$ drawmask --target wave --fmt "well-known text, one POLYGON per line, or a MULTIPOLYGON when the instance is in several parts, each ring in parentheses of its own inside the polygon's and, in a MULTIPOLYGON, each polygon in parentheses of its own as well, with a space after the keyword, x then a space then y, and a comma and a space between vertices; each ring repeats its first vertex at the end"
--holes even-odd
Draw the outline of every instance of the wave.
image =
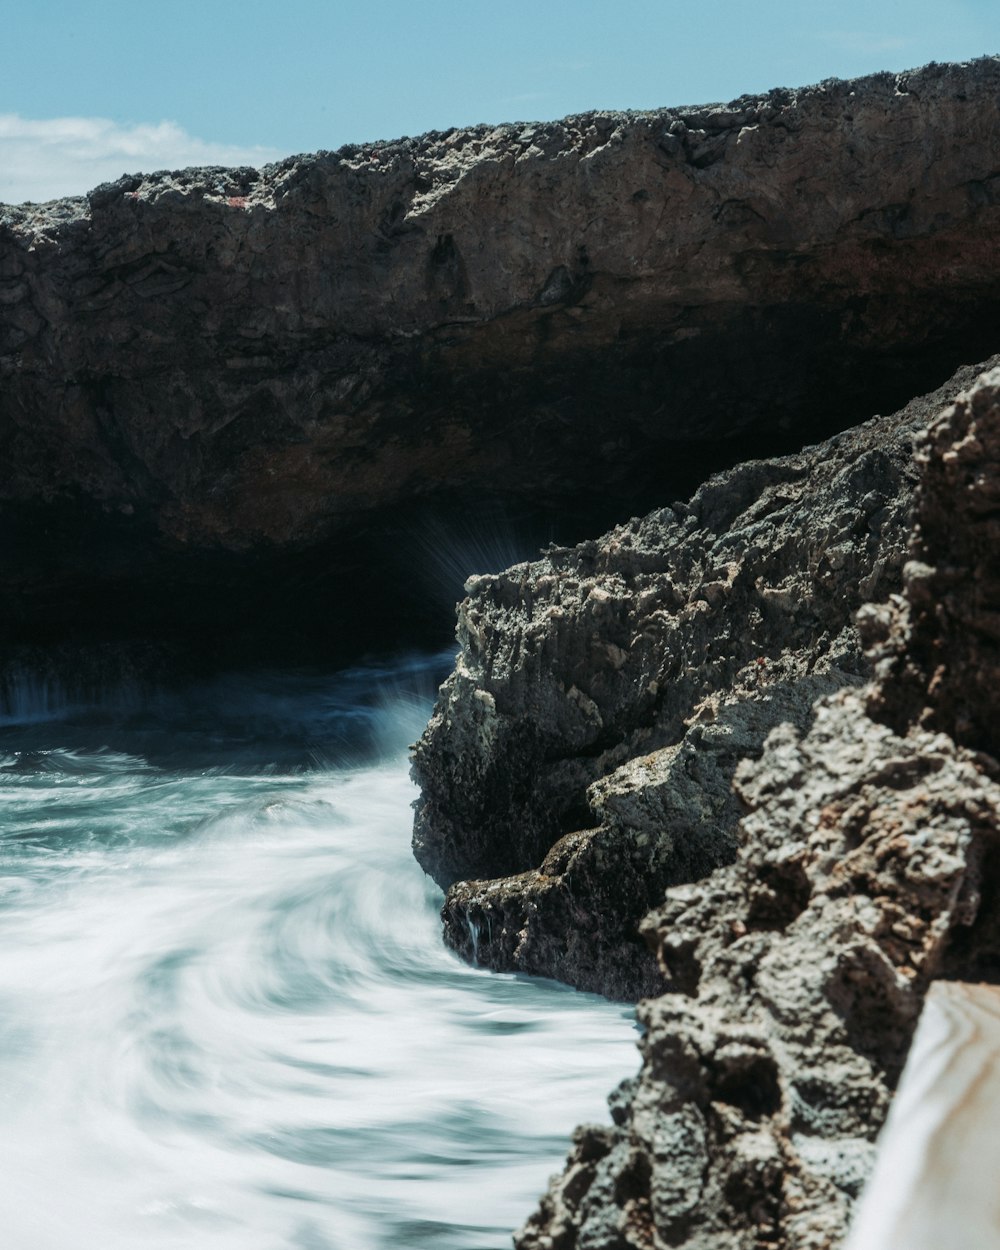
POLYGON ((9 1196, 6 1241, 25 1250, 60 1250, 85 1238, 110 1250, 141 1245, 152 1250, 349 1250, 433 1246, 435 1250, 477 1250, 504 1245, 563 1156, 572 1125, 602 1114, 606 1089, 636 1067, 630 1011, 549 983, 469 969, 442 947, 439 930, 440 895, 408 854, 411 787, 404 747, 424 722, 442 657, 409 657, 397 665, 368 666, 335 676, 269 674, 235 677, 156 697, 103 727, 83 716, 0 734, 0 932, 0 1162, 9 1196))

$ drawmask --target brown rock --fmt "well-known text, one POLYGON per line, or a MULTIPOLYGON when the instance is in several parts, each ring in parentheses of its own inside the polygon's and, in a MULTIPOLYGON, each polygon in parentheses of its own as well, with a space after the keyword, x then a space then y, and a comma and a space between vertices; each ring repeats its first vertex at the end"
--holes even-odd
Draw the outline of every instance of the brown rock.
POLYGON ((866 615, 865 627, 873 642, 888 632, 888 645, 879 651, 880 686, 873 698, 873 709, 896 726, 916 721, 929 728, 940 728, 965 745, 1000 756, 1000 732, 996 712, 996 692, 1000 687, 1000 434, 995 417, 1000 370, 992 370, 950 407, 921 439, 918 458, 923 477, 916 497, 911 560, 905 568, 906 598, 866 615))
POLYGON ((987 60, 743 98, 730 104, 633 114, 588 114, 544 125, 481 127, 291 159, 263 170, 193 170, 123 178, 80 200, 5 208, 0 216, 0 519, 15 536, 0 561, 0 583, 16 598, 23 636, 74 614, 82 628, 118 615, 135 626, 210 629, 293 602, 334 624, 350 603, 329 581, 352 564, 355 581, 379 549, 372 536, 405 503, 447 498, 467 512, 484 494, 608 520, 662 497, 665 482, 701 480, 705 467, 800 445, 940 382, 960 360, 984 356, 1000 290, 1000 213, 996 174, 1000 135, 1000 60, 987 60))
POLYGON ((878 683, 864 692, 845 691, 819 702, 813 727, 803 737, 789 724, 771 732, 760 760, 740 765, 736 787, 751 811, 741 824, 738 860, 701 881, 667 891, 665 904, 645 922, 668 981, 667 993, 640 1006, 645 1029, 642 1073, 612 1100, 614 1128, 580 1131, 569 1164, 515 1240, 522 1250, 682 1247, 686 1250, 819 1250, 839 1245, 873 1157, 873 1145, 901 1069, 927 985, 933 978, 1000 979, 1000 765, 993 756, 957 745, 941 723, 963 736, 980 734, 997 687, 984 682, 994 669, 990 631, 952 634, 988 601, 995 562, 981 540, 993 510, 995 475, 990 451, 1000 434, 1000 371, 993 370, 948 408, 924 441, 914 550, 937 561, 910 575, 906 592, 887 612, 868 611, 869 626, 881 624, 878 683), (870 717, 868 709, 894 720, 894 728, 870 717), (937 661, 928 682, 927 655, 937 661))
POLYGON ((708 481, 688 504, 660 511, 577 548, 552 551, 541 561, 471 580, 458 616, 461 654, 414 756, 414 774, 422 789, 413 836, 417 859, 449 891, 444 910, 446 941, 466 957, 490 967, 533 972, 625 1000, 659 992, 662 982, 637 926, 668 885, 697 880, 735 857, 741 808, 730 783, 739 760, 758 756, 769 730, 786 720, 805 730, 818 696, 862 680, 867 671, 851 621, 868 596, 888 594, 900 585, 913 485, 912 441, 977 372, 970 368, 933 395, 794 456, 746 464, 708 481))

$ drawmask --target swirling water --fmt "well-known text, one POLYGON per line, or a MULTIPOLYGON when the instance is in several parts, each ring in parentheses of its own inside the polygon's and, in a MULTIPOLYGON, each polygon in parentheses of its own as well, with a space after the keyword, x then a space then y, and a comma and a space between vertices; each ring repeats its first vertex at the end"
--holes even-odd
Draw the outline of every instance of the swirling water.
POLYGON ((442 948, 437 913, 441 897, 410 856, 406 745, 421 731, 443 657, 420 657, 333 675, 260 673, 222 679, 166 694, 121 689, 94 703, 77 704, 63 692, 22 685, 0 721, 0 1181, 4 1246, 17 1250, 383 1250, 482 1250, 504 1246, 562 1160, 573 1124, 606 1115, 605 1094, 637 1065, 631 1011, 556 985, 468 968, 442 948))

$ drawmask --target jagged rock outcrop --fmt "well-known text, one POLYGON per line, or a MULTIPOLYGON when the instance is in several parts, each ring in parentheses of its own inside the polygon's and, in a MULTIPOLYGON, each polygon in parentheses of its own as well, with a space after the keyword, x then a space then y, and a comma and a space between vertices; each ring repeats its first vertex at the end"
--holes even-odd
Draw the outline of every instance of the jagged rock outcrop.
POLYGON ((940 382, 962 360, 986 355, 1000 294, 1000 60, 991 59, 743 98, 726 105, 573 117, 559 123, 475 128, 291 159, 262 170, 197 170, 126 177, 81 199, 0 211, 0 522, 11 537, 0 554, 0 586, 11 603, 3 629, 30 641, 72 616, 80 630, 117 620, 134 630, 229 631, 248 616, 294 629, 310 612, 331 630, 361 595, 343 593, 345 571, 375 594, 378 578, 364 572, 404 505, 451 502, 460 515, 485 494, 608 521, 659 501, 670 479, 692 486, 706 464, 736 463, 750 444, 759 455, 798 446, 940 382))
POLYGON ((884 640, 877 649, 879 682, 877 713, 895 726, 919 721, 924 727, 942 730, 963 745, 1000 756, 1000 734, 996 693, 1000 688, 1000 587, 997 570, 1000 539, 1000 431, 994 418, 995 390, 983 383, 956 403, 948 419, 933 426, 924 454, 923 484, 914 518, 913 559, 906 567, 906 598, 867 613, 863 624, 871 643, 884 640))
POLYGON ((864 629, 874 648, 879 680, 865 691, 842 691, 818 703, 814 726, 803 736, 789 724, 772 731, 760 760, 739 766, 736 787, 751 811, 741 824, 738 861, 696 883, 672 889, 645 925, 667 979, 667 993, 641 1005, 643 1070, 612 1098, 613 1127, 580 1129, 570 1163, 515 1241, 520 1250, 661 1250, 826 1250, 839 1244, 872 1161, 873 1148, 929 982, 933 977, 1000 978, 1000 767, 994 755, 960 746, 946 729, 987 747, 988 707, 997 703, 992 605, 1000 585, 998 547, 991 541, 1000 458, 1000 369, 993 369, 944 413, 921 444, 917 524, 904 595, 864 613, 864 629))
POLYGON ((413 840, 417 859, 448 891, 444 912, 446 941, 483 965, 553 976, 585 989, 630 999, 662 990, 661 975, 637 928, 667 886, 696 880, 735 857, 741 806, 730 784, 739 761, 759 755, 769 730, 786 721, 805 729, 816 698, 868 675, 852 619, 862 604, 900 588, 914 482, 913 439, 977 371, 967 367, 940 391, 793 456, 745 464, 708 481, 691 500, 619 527, 598 541, 549 552, 542 560, 471 581, 459 612, 460 655, 414 757, 414 775, 421 787, 413 840))

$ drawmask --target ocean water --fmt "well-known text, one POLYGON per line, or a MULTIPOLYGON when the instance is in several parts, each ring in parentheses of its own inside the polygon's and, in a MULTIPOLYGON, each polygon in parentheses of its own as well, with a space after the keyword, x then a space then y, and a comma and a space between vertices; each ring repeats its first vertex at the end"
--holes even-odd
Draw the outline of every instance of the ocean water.
POLYGON ((570 1129, 584 1119, 606 1120, 605 1094, 638 1066, 632 1010, 540 980, 494 974, 462 964, 441 946, 437 913, 442 897, 411 858, 407 745, 419 734, 449 657, 414 656, 337 673, 246 672, 164 693, 129 685, 86 697, 25 675, 8 683, 0 709, 0 1234, 9 1250, 483 1250, 505 1246, 566 1154, 570 1129))

